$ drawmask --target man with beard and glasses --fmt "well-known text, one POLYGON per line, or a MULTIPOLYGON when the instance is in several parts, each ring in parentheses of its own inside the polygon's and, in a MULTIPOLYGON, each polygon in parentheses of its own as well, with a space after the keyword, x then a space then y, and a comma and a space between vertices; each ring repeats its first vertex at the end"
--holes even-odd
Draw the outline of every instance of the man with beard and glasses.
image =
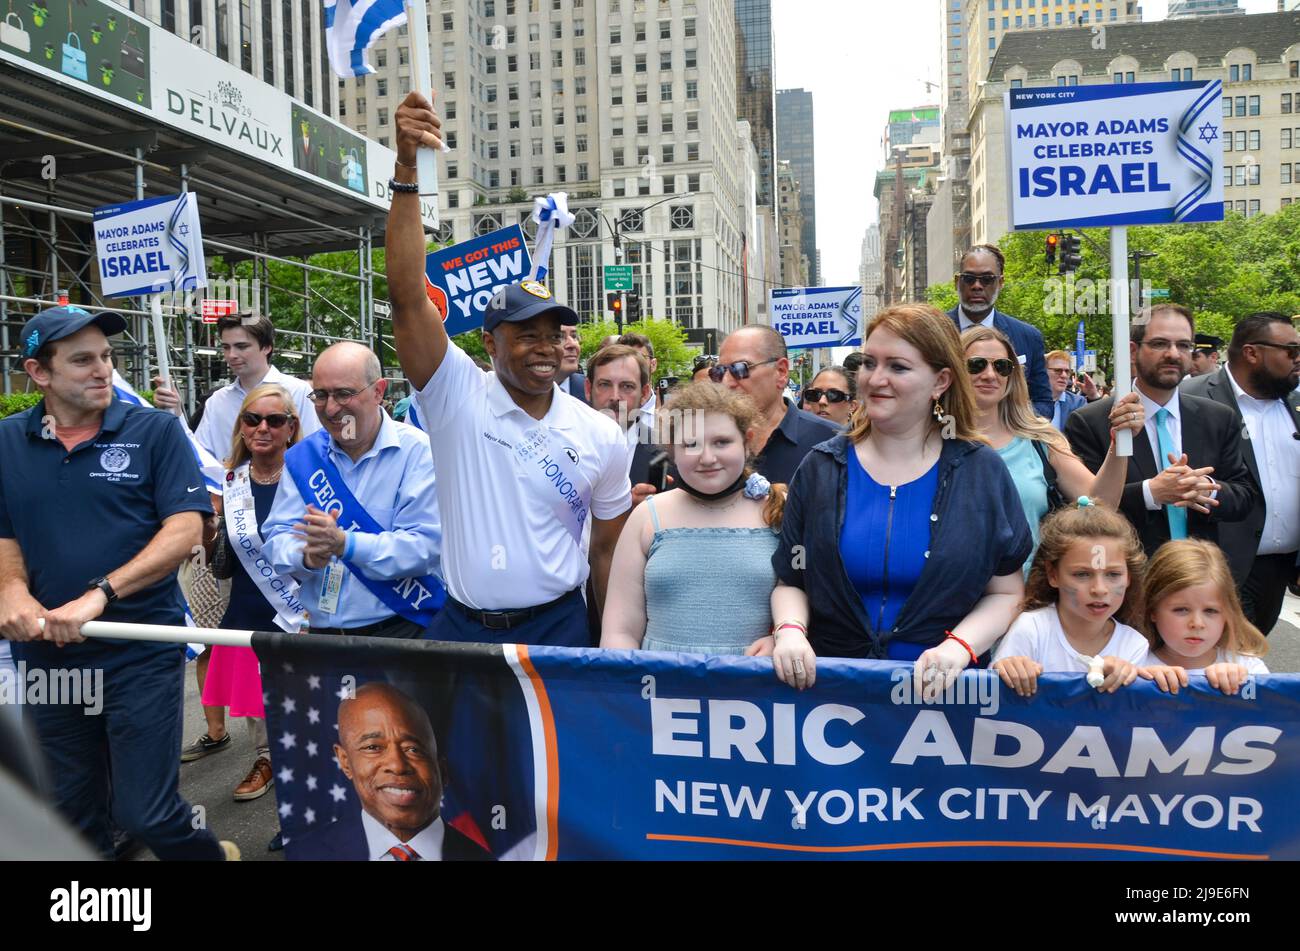
POLYGON ((1236 578, 1246 616, 1267 636, 1278 619, 1288 584, 1296 580, 1297 552, 1300 548, 1300 395, 1294 391, 1300 379, 1300 336, 1289 317, 1279 312, 1259 312, 1246 317, 1237 324, 1228 349, 1228 364, 1218 371, 1183 382, 1181 394, 1208 397, 1232 410, 1241 425, 1241 453, 1262 499, 1242 521, 1222 526, 1219 542, 1233 567, 1249 566, 1248 574, 1236 578))
POLYGON ((992 245, 975 245, 963 255, 955 282, 960 300, 959 306, 948 312, 961 333, 977 324, 1001 331, 1010 339, 1026 374, 1030 399, 1039 415, 1051 420, 1053 416, 1054 401, 1046 370, 1044 341, 1039 329, 1030 324, 997 310, 995 305, 1004 283, 1005 259, 1000 250, 992 245))
MULTIPOLYGON (((1136 529, 1149 557, 1164 541, 1194 537, 1218 543, 1221 523, 1240 522, 1260 503, 1259 493, 1242 458, 1239 424, 1230 410, 1211 400, 1179 393, 1179 384, 1188 371, 1193 346, 1194 322, 1190 310, 1170 303, 1146 310, 1131 325, 1130 354, 1136 377, 1135 386, 1145 413, 1145 430, 1134 437, 1120 509, 1136 529)), ((1065 432, 1076 455, 1094 472, 1099 470, 1110 447, 1112 397, 1103 398, 1077 410, 1068 419, 1065 432)))

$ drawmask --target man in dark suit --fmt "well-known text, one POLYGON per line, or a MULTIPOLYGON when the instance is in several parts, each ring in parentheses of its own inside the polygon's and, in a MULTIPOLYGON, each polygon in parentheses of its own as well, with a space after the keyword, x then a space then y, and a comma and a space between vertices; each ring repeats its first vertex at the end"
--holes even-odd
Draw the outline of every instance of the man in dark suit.
POLYGON ((556 377, 556 382, 561 391, 585 403, 589 402, 586 392, 585 376, 581 371, 581 347, 576 327, 566 325, 561 327, 563 356, 556 377))
POLYGON ((1088 400, 1082 395, 1070 392, 1069 385, 1073 375, 1073 361, 1069 354, 1058 349, 1046 355, 1045 362, 1053 399, 1053 410, 1051 415, 1047 417, 1058 431, 1064 432, 1066 421, 1071 413, 1087 404, 1088 400))
POLYGON ((1235 328, 1229 348, 1227 367, 1183 381, 1181 394, 1205 397, 1230 409, 1238 421, 1242 455, 1262 500, 1243 521, 1222 525, 1219 542, 1236 570, 1248 566, 1248 574, 1236 574, 1245 615, 1267 636, 1278 619, 1288 584, 1296 580, 1297 551, 1300 547, 1300 395, 1294 391, 1300 379, 1300 335, 1286 314, 1264 311, 1242 319, 1235 328))
POLYGON ((288 841, 293 859, 395 861, 491 860, 489 853, 476 842, 440 818, 443 785, 437 743, 428 713, 405 694, 389 684, 374 682, 358 687, 354 697, 341 701, 338 714, 339 742, 333 747, 340 769, 352 782, 362 809, 314 833, 288 841))
MULTIPOLYGON (((1170 538, 1195 537, 1218 543, 1221 523, 1242 521, 1261 500, 1242 458, 1238 423, 1229 409, 1209 399, 1179 394, 1178 386, 1189 366, 1193 342, 1193 318, 1187 309, 1177 305, 1162 305, 1142 314, 1132 325, 1130 351, 1136 377, 1135 386, 1145 413, 1145 430, 1134 437, 1120 509, 1134 526, 1148 555, 1170 538)), ((1074 451, 1093 472, 1098 471, 1109 449, 1111 396, 1075 411, 1067 421, 1066 434, 1074 451)))
POLYGON ((960 332, 976 325, 987 326, 1002 332, 1011 340, 1027 378, 1030 399, 1038 414, 1050 420, 1054 409, 1052 393, 1046 373, 1043 336, 1038 328, 997 310, 995 304, 1003 285, 1005 260, 999 249, 992 245, 976 245, 963 255, 956 281, 960 302, 959 306, 948 312, 960 332))

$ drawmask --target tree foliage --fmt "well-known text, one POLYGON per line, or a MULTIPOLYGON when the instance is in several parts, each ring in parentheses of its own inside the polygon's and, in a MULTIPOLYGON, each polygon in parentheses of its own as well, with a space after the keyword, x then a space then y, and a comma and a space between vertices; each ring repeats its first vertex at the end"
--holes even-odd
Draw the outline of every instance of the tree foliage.
MULTIPOLYGON (((1237 319, 1264 309, 1300 314, 1300 203, 1273 214, 1247 218, 1232 212, 1223 222, 1183 225, 1130 227, 1128 234, 1129 251, 1155 252, 1140 264, 1143 285, 1169 290, 1169 301, 1190 307, 1196 317, 1197 331, 1229 339, 1237 319)), ((1041 328, 1047 349, 1074 350, 1077 321, 1084 319, 1087 347, 1108 355, 1112 338, 1110 308, 1102 290, 1109 278, 1109 231, 1084 228, 1083 262, 1074 278, 1063 279, 1045 264, 1045 232, 1015 232, 998 243, 1007 260, 1005 284, 997 308, 1041 328)), ((947 310, 957 304, 956 288, 949 282, 930 286, 927 299, 936 306, 947 310)))
MULTIPOLYGON (((685 333, 678 325, 669 320, 650 317, 624 324, 623 333, 640 333, 649 338, 653 346, 657 364, 654 382, 664 377, 684 375, 688 373, 697 351, 689 346, 685 333)), ((585 368, 587 359, 598 350, 601 340, 618 332, 617 324, 612 319, 580 323, 578 331, 582 349, 582 361, 585 368)))

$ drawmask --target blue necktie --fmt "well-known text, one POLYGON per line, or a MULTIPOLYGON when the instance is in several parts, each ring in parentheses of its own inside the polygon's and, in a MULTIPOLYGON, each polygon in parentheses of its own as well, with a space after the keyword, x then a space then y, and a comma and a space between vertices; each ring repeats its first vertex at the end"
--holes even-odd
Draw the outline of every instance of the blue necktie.
MULTIPOLYGON (((1176 453, 1169 424, 1171 414, 1165 407, 1156 412, 1156 426, 1160 453, 1161 471, 1169 467, 1169 456, 1176 453)), ((1182 508, 1166 503, 1165 508, 1170 530, 1170 539, 1179 540, 1188 538, 1187 525, 1187 510, 1182 508)))

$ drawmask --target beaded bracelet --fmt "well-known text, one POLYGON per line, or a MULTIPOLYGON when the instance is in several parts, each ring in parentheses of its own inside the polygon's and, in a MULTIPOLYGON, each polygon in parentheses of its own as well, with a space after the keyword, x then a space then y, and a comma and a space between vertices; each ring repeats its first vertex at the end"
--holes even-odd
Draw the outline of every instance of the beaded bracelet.
POLYGON ((954 634, 950 631, 945 631, 946 638, 951 639, 955 641, 965 648, 970 656, 972 664, 978 664, 978 658, 976 654, 968 643, 954 634))

